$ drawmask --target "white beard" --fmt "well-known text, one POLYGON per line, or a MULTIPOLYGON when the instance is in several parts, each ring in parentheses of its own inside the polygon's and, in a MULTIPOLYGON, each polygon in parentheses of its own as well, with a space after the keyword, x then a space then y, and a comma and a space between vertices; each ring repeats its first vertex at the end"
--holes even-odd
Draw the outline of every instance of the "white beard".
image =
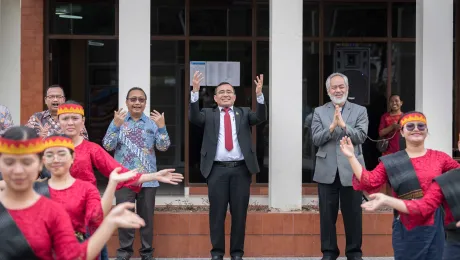
POLYGON ((334 104, 342 104, 346 102, 348 97, 348 91, 345 93, 344 93, 343 97, 339 99, 332 95, 328 93, 329 96, 331 100, 334 104))

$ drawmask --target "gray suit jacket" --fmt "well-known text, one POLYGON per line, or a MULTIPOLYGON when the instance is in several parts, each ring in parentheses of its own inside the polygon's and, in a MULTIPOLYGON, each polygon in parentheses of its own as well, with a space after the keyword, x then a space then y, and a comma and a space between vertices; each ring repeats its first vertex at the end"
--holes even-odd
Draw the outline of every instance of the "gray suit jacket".
MULTIPOLYGON (((190 103, 189 116, 190 121, 196 125, 204 128, 204 136, 201 149, 201 162, 200 169, 203 176, 207 178, 211 171, 213 165, 217 150, 220 122, 220 112, 218 108, 203 108, 200 112, 199 105, 199 101, 192 103, 190 103)), ((257 103, 256 108, 256 112, 254 112, 248 107, 234 107, 235 115, 237 137, 239 145, 243 154, 246 165, 249 171, 254 174, 259 172, 259 167, 257 161, 256 150, 252 143, 251 127, 264 122, 267 118, 266 105, 257 103)))
POLYGON ((332 102, 327 103, 322 106, 315 109, 312 124, 312 137, 314 145, 319 147, 316 157, 316 166, 313 180, 318 183, 331 184, 334 182, 338 168, 338 170, 342 186, 352 186, 352 179, 353 173, 347 158, 342 153, 339 147, 341 138, 346 135, 350 137, 354 146, 355 154, 359 162, 364 166, 364 161, 361 144, 366 140, 368 128, 368 118, 366 108, 362 106, 346 101, 342 113, 342 117, 346 125, 346 133, 342 128, 338 127, 330 134, 329 128, 333 119, 335 107, 332 102))

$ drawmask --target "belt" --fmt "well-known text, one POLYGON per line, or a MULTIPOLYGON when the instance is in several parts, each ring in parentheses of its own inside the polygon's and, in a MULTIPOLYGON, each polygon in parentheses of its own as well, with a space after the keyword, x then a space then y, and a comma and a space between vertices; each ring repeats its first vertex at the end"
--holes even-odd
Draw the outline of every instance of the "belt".
POLYGON ((214 164, 217 165, 230 168, 237 167, 245 164, 245 161, 243 160, 239 161, 214 161, 214 164))
POLYGON ((447 241, 458 242, 456 243, 460 242, 460 230, 456 229, 457 230, 451 230, 447 229, 445 230, 446 234, 446 239, 447 241))

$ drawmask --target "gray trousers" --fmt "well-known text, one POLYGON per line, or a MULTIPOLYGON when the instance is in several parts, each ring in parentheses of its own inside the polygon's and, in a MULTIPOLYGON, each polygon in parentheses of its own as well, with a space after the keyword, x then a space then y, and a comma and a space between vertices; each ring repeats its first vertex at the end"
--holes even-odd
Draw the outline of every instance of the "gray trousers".
MULTIPOLYGON (((154 250, 153 245, 153 218, 155 203, 156 187, 143 187, 139 193, 136 193, 130 189, 126 188, 123 188, 115 192, 116 202, 117 205, 124 202, 136 202, 136 211, 139 216, 144 219, 146 225, 140 228, 141 242, 141 248, 139 252, 141 256, 151 256, 154 250)), ((117 251, 117 257, 124 257, 129 259, 133 254, 133 245, 135 233, 135 229, 118 229, 118 234, 120 247, 117 251)))

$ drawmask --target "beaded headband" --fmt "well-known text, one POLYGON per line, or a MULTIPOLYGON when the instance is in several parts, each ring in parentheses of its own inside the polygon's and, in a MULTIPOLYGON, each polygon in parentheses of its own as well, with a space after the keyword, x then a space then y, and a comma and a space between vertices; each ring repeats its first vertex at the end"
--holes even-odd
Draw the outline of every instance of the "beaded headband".
POLYGON ((422 122, 426 124, 427 124, 427 120, 425 116, 423 114, 416 112, 412 113, 410 113, 403 116, 400 120, 400 125, 403 126, 409 122, 422 122))
POLYGON ((29 154, 37 154, 43 152, 44 148, 44 144, 42 138, 36 138, 28 140, 13 140, 2 138, 0 138, 0 153, 20 155, 29 154))
POLYGON ((70 149, 74 151, 75 149, 75 147, 71 139, 66 137, 60 136, 53 136, 46 138, 44 141, 44 150, 53 147, 65 147, 70 149))
POLYGON ((58 116, 62 114, 70 113, 79 114, 83 116, 84 116, 84 110, 82 106, 77 104, 63 104, 59 105, 57 113, 58 116))

